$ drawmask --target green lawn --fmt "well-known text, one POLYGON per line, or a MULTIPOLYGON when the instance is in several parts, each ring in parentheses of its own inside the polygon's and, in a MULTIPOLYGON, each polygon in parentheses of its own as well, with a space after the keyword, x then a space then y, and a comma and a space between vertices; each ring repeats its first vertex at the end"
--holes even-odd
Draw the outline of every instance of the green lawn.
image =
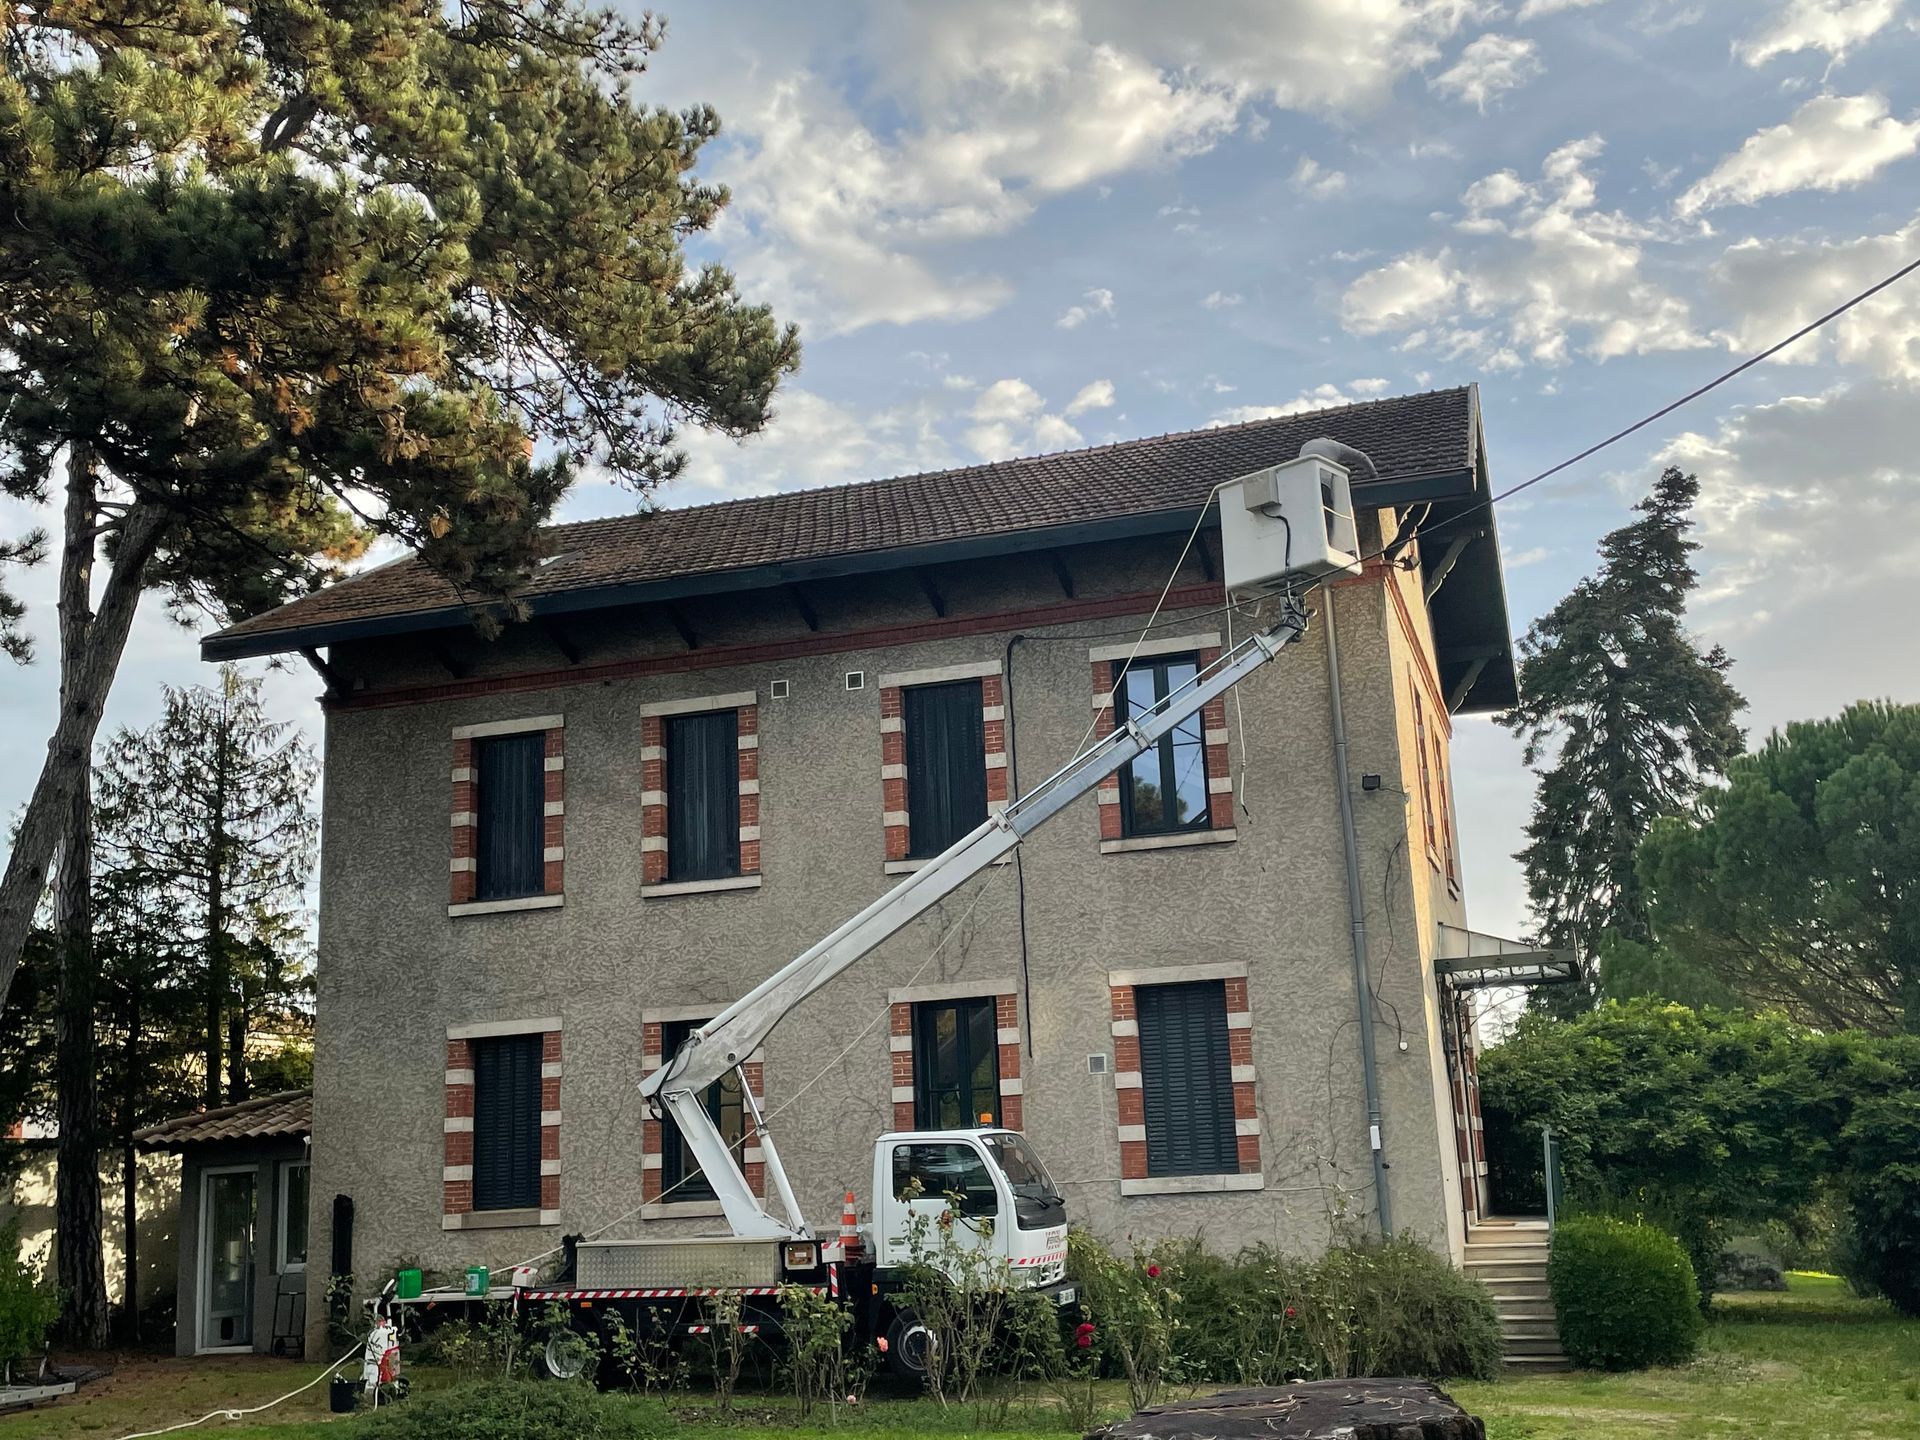
MULTIPOLYGON (((1724 1440, 1765 1436, 1767 1440, 1905 1440, 1920 1435, 1920 1322, 1901 1320, 1882 1304, 1854 1300, 1832 1276, 1793 1275, 1787 1294, 1731 1296, 1717 1301, 1700 1359, 1685 1368, 1624 1375, 1566 1374, 1453 1385, 1457 1400, 1486 1419, 1491 1440, 1634 1440, 1651 1435, 1724 1440)), ((56 1405, 0 1417, 0 1440, 104 1440, 186 1419, 218 1406, 259 1405, 313 1374, 301 1365, 242 1357, 192 1361, 128 1357, 117 1362, 115 1375, 56 1405)), ((677 1401, 675 1418, 729 1440, 801 1440, 811 1435, 889 1436, 995 1434, 1009 1440, 1062 1436, 1059 1418, 1041 1399, 984 1418, 969 1406, 942 1412, 925 1400, 875 1398, 830 1427, 822 1417, 801 1429, 781 1402, 756 1395, 740 1398, 741 1417, 720 1423, 697 1395, 677 1401)), ((324 1385, 246 1423, 216 1422, 188 1435, 218 1434, 225 1440, 350 1440, 354 1429, 327 1415, 324 1385)), ((446 1383, 441 1373, 415 1369, 416 1385, 446 1383)), ((1124 1412, 1124 1389, 1114 1386, 1112 1414, 1124 1412)))

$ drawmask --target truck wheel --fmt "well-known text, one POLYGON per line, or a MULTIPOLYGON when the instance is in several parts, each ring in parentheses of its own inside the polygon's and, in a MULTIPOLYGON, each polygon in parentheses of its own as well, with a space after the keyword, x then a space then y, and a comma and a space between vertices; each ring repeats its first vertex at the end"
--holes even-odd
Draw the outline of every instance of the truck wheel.
POLYGON ((594 1360, 593 1344, 588 1338, 570 1330, 553 1333, 535 1357, 534 1370, 538 1378, 567 1381, 577 1380, 586 1375, 594 1360))
POLYGON ((932 1359, 937 1350, 938 1338, 913 1309, 897 1312, 889 1327, 887 1335, 887 1356, 890 1369, 898 1378, 925 1383, 932 1359))

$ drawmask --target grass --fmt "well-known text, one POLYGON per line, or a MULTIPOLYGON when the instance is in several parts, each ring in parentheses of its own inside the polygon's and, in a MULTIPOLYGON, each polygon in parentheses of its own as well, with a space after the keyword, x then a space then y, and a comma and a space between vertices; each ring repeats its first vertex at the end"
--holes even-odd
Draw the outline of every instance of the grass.
MULTIPOLYGON (((1854 1300, 1835 1277, 1792 1273, 1787 1293, 1724 1296, 1717 1300, 1699 1359, 1687 1367, 1619 1375, 1576 1373, 1449 1385, 1459 1403, 1485 1419, 1490 1440, 1631 1440, 1668 1435, 1683 1440, 1828 1440, 1903 1440, 1920 1434, 1920 1322, 1901 1319, 1882 1303, 1854 1300)), ((219 1406, 245 1407, 272 1399, 315 1373, 301 1364, 242 1357, 181 1360, 133 1356, 114 1359, 115 1374, 50 1407, 0 1416, 0 1440, 107 1440, 189 1418, 219 1406)), ((1003 1417, 983 1417, 964 1405, 943 1412, 926 1400, 875 1398, 830 1426, 823 1415, 801 1428, 787 1405, 762 1395, 741 1395, 736 1420, 722 1423, 695 1395, 676 1401, 674 1418, 719 1440, 802 1440, 809 1436, 958 1436, 990 1432, 1006 1440, 1061 1440, 1060 1418, 1043 1402, 1012 1407, 1003 1417)), ((253 1421, 213 1423, 189 1436, 216 1435, 226 1440, 351 1440, 354 1428, 327 1414, 326 1386, 320 1385, 253 1421)), ((414 1368, 416 1387, 447 1383, 446 1373, 414 1368)), ((1110 1414, 1124 1413, 1124 1386, 1109 1389, 1110 1414)))

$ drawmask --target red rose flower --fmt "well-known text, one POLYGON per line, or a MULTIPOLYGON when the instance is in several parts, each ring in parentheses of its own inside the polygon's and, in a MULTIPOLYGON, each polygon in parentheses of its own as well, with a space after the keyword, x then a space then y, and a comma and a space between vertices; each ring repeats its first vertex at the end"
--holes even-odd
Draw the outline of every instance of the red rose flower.
POLYGON ((1158 1278, 1161 1273, 1160 1267, 1156 1264, 1149 1264, 1146 1269, 1146 1274, 1151 1278, 1158 1278))
POLYGON ((1075 1347, 1084 1350, 1091 1348, 1096 1332, 1095 1327, 1092 1323, 1083 1322, 1075 1328, 1075 1347))
POLYGON ((1297 1311, 1293 1306, 1287 1306, 1285 1312, 1286 1318, 1290 1320, 1297 1317, 1297 1311))

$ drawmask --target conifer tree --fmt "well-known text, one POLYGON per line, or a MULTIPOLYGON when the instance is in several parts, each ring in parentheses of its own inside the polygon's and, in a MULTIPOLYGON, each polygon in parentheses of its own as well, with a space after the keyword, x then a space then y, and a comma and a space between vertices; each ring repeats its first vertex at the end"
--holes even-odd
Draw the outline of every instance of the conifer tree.
MULTIPOLYGON (((0 22, 0 491, 58 514, 57 534, 0 536, 0 566, 52 554, 61 571, 60 701, 55 729, 0 883, 0 1005, 4 1001, 90 756, 103 705, 143 591, 234 618, 333 578, 379 534, 414 548, 477 608, 510 600, 537 558, 538 529, 580 466, 591 461, 643 490, 676 469, 675 426, 689 422, 739 436, 762 426, 778 379, 797 363, 797 338, 763 307, 743 303, 724 268, 688 269, 682 245, 713 222, 727 197, 690 173, 718 121, 710 109, 647 109, 632 92, 664 28, 577 0, 59 0, 19 0, 0 22)), ((18 599, 0 592, 0 651, 25 651, 18 599)))
MULTIPOLYGON (((1686 811, 1707 781, 1721 775, 1745 739, 1734 717, 1746 704, 1726 677, 1732 662, 1720 646, 1702 649, 1683 626, 1686 601, 1696 585, 1690 511, 1699 491, 1697 478, 1669 467, 1635 509, 1640 518, 1603 538, 1600 569, 1529 627, 1519 646, 1519 702, 1500 722, 1525 741, 1524 761, 1539 777, 1522 860, 1538 938, 1547 945, 1569 948, 1590 965, 1612 938, 1644 945, 1651 938, 1647 897, 1635 867, 1637 848, 1657 818, 1686 811)), ((1591 978, 1573 995, 1542 994, 1542 1004, 1575 1009, 1592 1001, 1591 978)))

